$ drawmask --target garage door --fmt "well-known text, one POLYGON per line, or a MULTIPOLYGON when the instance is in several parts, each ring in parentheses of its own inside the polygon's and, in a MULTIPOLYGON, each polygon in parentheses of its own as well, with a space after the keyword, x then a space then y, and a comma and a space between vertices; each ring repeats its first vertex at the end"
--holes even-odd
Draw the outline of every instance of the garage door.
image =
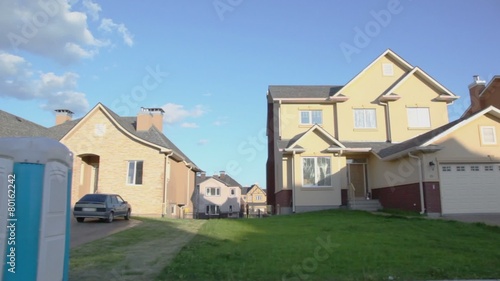
POLYGON ((474 213, 500 213, 500 164, 440 164, 441 205, 443 214, 474 213))

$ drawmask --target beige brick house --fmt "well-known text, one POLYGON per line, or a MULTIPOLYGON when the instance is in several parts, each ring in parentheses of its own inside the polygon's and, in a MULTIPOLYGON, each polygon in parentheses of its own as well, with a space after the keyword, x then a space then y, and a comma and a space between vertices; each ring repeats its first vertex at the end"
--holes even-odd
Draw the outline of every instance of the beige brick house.
MULTIPOLYGON (((56 126, 47 128, 28 122, 22 123, 22 129, 0 132, 0 136, 44 136, 54 138, 64 144, 73 152, 74 157, 71 202, 73 204, 86 193, 118 193, 132 205, 133 215, 145 215, 175 217, 177 218, 192 217, 193 207, 192 198, 195 185, 195 174, 201 170, 162 133, 163 110, 159 108, 144 108, 134 117, 121 117, 105 106, 99 103, 82 118, 72 121, 72 112, 68 110, 56 110, 56 126)), ((10 124, 10 127, 16 127, 16 118, 9 114, 3 112, 1 123, 10 124)))
POLYGON ((258 184, 254 184, 249 187, 242 187, 242 203, 246 212, 247 205, 249 214, 255 214, 259 213, 259 211, 263 214, 267 213, 267 198, 266 193, 258 184))

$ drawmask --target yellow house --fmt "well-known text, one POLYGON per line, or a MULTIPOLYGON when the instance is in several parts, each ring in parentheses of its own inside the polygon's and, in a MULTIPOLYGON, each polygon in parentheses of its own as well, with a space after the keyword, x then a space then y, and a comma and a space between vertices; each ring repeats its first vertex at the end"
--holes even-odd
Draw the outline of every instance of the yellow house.
POLYGON ((143 108, 135 117, 121 117, 105 106, 99 103, 82 118, 72 121, 72 112, 66 109, 56 110, 56 125, 48 128, 16 118, 9 114, 3 113, 1 122, 7 127, 18 128, 3 132, 0 129, 0 136, 44 136, 54 138, 67 146, 74 155, 71 202, 73 204, 86 193, 118 193, 132 205, 132 214, 180 218, 193 217, 193 194, 195 186, 195 174, 201 170, 162 133, 163 113, 162 108, 143 108))
POLYGON ((500 205, 486 202, 500 202, 500 187, 492 187, 492 183, 500 180, 500 155, 496 138, 499 117, 497 108, 490 107, 469 117, 449 123, 447 106, 459 98, 419 68, 411 65, 391 50, 387 50, 377 58, 345 85, 319 86, 269 86, 267 97, 268 105, 267 134, 268 138, 267 191, 268 204, 274 207, 273 213, 300 212, 341 207, 345 205, 352 207, 367 205, 371 208, 397 208, 429 213, 459 213, 500 212, 500 205), (480 182, 458 180, 465 176, 460 172, 472 170, 482 177, 480 182))
POLYGON ((257 184, 253 184, 252 186, 248 187, 242 187, 242 205, 245 205, 245 211, 246 213, 246 208, 248 205, 248 212, 254 214, 260 213, 265 214, 267 213, 267 196, 265 191, 257 184))

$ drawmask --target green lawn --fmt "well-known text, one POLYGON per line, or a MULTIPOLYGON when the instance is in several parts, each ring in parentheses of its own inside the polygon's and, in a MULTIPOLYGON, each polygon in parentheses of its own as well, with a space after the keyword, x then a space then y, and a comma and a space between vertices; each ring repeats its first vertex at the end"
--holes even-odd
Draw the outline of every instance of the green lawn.
POLYGON ((142 280, 146 281, 153 280, 175 256, 178 252, 198 231, 205 221, 194 220, 154 219, 142 218, 133 218, 143 221, 138 226, 90 243, 71 249, 70 256, 70 281, 93 281, 97 280, 110 281, 132 281, 142 280))
POLYGON ((175 258, 161 273, 156 280, 356 280, 412 280, 494 278, 500 277, 500 228, 481 225, 403 216, 398 214, 380 216, 362 212, 337 210, 268 218, 234 220, 228 219, 210 220, 202 226, 198 234, 175 258))

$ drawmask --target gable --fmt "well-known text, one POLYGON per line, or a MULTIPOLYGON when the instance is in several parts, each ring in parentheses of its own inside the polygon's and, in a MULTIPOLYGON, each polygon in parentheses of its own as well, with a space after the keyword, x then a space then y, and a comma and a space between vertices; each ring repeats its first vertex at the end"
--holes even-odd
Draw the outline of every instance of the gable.
POLYGON ((210 177, 210 178, 207 179, 199 184, 200 186, 200 192, 203 192, 203 190, 201 190, 201 188, 214 187, 226 188, 228 186, 226 185, 220 181, 210 177))
POLYGON ((491 114, 485 114, 468 123, 467 124, 432 142, 432 144, 443 146, 445 149, 441 154, 451 158, 460 156, 464 158, 473 157, 483 157, 492 156, 500 159, 500 118, 491 114), (496 144, 485 143, 483 137, 482 128, 491 128, 495 134, 496 144))
POLYGON ((296 149, 305 150, 309 152, 321 152, 326 150, 330 148, 346 148, 343 144, 338 141, 321 127, 317 125, 315 125, 309 129, 309 130, 302 134, 294 141, 289 144, 288 149, 296 149))
POLYGON ((362 101, 370 101, 374 100, 389 88, 399 79, 405 75, 412 67, 412 66, 390 51, 386 51, 344 86, 336 95, 342 94, 350 98, 348 102, 354 103, 358 103, 362 101), (387 69, 387 65, 392 66, 392 75, 384 75, 384 69, 387 69))

